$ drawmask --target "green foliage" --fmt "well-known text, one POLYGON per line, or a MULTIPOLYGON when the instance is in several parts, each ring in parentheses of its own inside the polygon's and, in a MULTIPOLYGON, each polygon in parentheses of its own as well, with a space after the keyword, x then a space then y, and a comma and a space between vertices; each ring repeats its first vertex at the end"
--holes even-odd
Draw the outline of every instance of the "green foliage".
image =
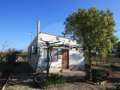
POLYGON ((20 52, 16 55, 19 56, 24 57, 28 57, 28 52, 20 52))
POLYGON ((116 57, 120 57, 120 40, 119 42, 115 44, 113 49, 114 49, 116 50, 112 52, 114 53, 116 57))
POLYGON ((0 64, 2 62, 6 62, 6 56, 5 58, 6 54, 7 53, 0 52, 0 64))
POLYGON ((120 85, 117 85, 116 88, 116 90, 120 90, 120 85))
POLYGON ((70 15, 66 18, 65 25, 65 34, 75 39, 80 43, 82 42, 85 50, 85 54, 88 60, 90 60, 92 50, 93 51, 98 52, 99 56, 103 58, 107 57, 108 53, 111 52, 111 49, 116 41, 117 40, 115 36, 114 37, 115 27, 115 22, 113 18, 113 15, 109 10, 105 11, 101 10, 97 10, 97 9, 93 7, 94 8, 86 9, 77 9, 79 10, 75 12, 70 15))
POLYGON ((38 80, 34 80, 34 84, 37 88, 38 87, 42 88, 47 87, 51 85, 57 85, 64 84, 64 80, 62 76, 61 75, 51 74, 50 75, 48 78, 43 77, 39 77, 39 79, 38 80))
POLYGON ((120 85, 115 85, 115 87, 111 87, 111 88, 106 87, 105 90, 120 90, 120 85))
POLYGON ((0 62, 16 62, 14 61, 18 58, 17 57, 21 56, 19 57, 26 58, 28 56, 28 52, 24 52, 20 50, 19 51, 14 49, 10 49, 12 48, 9 49, 5 51, 1 51, 0 54, 0 62))
POLYGON ((21 54, 21 52, 14 49, 10 49, 12 48, 9 49, 5 51, 0 52, 0 62, 15 62, 16 58, 17 60, 17 55, 20 54, 21 54))
POLYGON ((106 80, 108 75, 108 72, 104 71, 106 70, 100 69, 93 69, 92 72, 93 80, 94 82, 106 80))
POLYGON ((53 75, 50 75, 48 79, 47 79, 45 83, 47 85, 45 86, 52 85, 63 84, 64 82, 63 77, 59 75, 51 74, 53 75))
POLYGON ((8 51, 6 53, 6 58, 8 62, 15 62, 15 61, 17 58, 17 53, 20 53, 14 49, 8 49, 8 51))
POLYGON ((105 88, 105 90, 116 90, 116 88, 112 87, 114 88, 105 88))

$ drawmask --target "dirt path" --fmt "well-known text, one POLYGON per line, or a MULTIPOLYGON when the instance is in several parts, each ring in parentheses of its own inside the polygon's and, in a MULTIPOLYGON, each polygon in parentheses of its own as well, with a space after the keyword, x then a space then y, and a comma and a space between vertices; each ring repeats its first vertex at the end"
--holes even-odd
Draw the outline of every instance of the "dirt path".
POLYGON ((58 73, 63 76, 65 80, 65 83, 60 85, 55 85, 57 86, 53 85, 45 88, 46 89, 41 89, 38 87, 36 88, 33 84, 34 82, 32 80, 32 76, 22 73, 20 75, 20 73, 14 76, 16 77, 13 77, 13 81, 11 81, 5 90, 104 90, 101 88, 103 88, 102 84, 101 86, 99 85, 95 85, 91 84, 88 82, 82 81, 84 80, 85 72, 81 71, 72 71, 66 70, 65 72, 65 69, 62 73, 58 73))
POLYGON ((47 89, 49 90, 102 90, 96 86, 84 83, 79 83, 81 82, 77 83, 79 82, 75 83, 65 83, 64 85, 58 86, 54 87, 56 86, 49 88, 47 89))
POLYGON ((80 83, 65 83, 64 85, 50 86, 44 89, 37 88, 33 88, 25 85, 20 85, 18 84, 13 86, 9 86, 5 89, 8 90, 102 90, 100 88, 94 85, 86 84, 87 83, 82 83, 78 82, 80 83))
POLYGON ((64 83, 64 84, 53 86, 53 85, 48 87, 44 89, 37 88, 33 87, 33 82, 28 80, 32 80, 31 77, 32 76, 27 76, 25 73, 25 75, 23 74, 15 75, 15 77, 13 77, 13 81, 10 82, 8 86, 7 86, 5 90, 101 90, 98 86, 89 84, 84 82, 81 82, 82 77, 86 74, 85 73, 81 71, 65 71, 61 73, 58 73, 62 75, 63 75, 67 81, 67 82, 64 83))

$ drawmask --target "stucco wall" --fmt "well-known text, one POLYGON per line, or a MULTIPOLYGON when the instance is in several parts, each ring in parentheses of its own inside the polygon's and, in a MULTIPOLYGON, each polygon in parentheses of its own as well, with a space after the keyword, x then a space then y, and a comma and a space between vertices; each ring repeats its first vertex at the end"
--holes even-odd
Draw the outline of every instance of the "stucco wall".
MULTIPOLYGON (((70 49, 69 52, 69 68, 72 70, 78 70, 82 69, 83 71, 84 67, 84 63, 85 65, 84 58, 82 50, 80 53, 79 50, 74 49, 70 49)), ((59 72, 62 68, 62 55, 58 55, 58 60, 56 61, 50 62, 50 72, 59 72)), ((46 70, 47 62, 46 61, 46 57, 41 56, 39 59, 38 64, 38 70, 44 70, 42 71, 46 70)), ((42 52, 44 52, 43 50, 42 52)), ((44 55, 43 53, 42 55, 44 55)))
MULTIPOLYGON (((38 66, 38 72, 39 70, 42 71, 46 70, 47 64, 47 54, 46 56, 47 53, 45 49, 41 49, 41 57, 39 57, 38 66)), ((61 55, 58 55, 58 56, 57 60, 53 61, 50 61, 50 72, 53 72, 51 71, 55 72, 59 72, 61 70, 62 66, 62 59, 61 55)), ((54 55, 53 54, 53 56, 54 56, 54 55)))
POLYGON ((85 62, 84 59, 83 52, 82 51, 80 52, 77 50, 73 49, 69 51, 69 65, 70 69, 84 69, 85 62))
MULTIPOLYGON (((71 46, 78 46, 77 42, 74 40, 69 39, 61 37, 58 37, 54 35, 51 35, 43 33, 39 33, 38 37, 38 41, 36 41, 37 39, 34 40, 31 44, 29 48, 29 53, 30 51, 31 53, 30 48, 32 48, 32 46, 36 46, 36 42, 38 42, 38 47, 39 45, 40 44, 45 42, 42 41, 57 42, 59 41, 60 42, 56 44, 63 44, 71 46)), ((70 50, 69 53, 69 65, 71 69, 76 68, 76 69, 80 68, 84 68, 84 58, 83 53, 82 53, 75 49, 68 49, 70 50)), ((41 52, 37 53, 41 55, 36 55, 38 54, 34 55, 32 54, 30 59, 28 61, 33 68, 35 69, 37 64, 37 69, 40 70, 46 70, 47 63, 46 60, 47 59, 45 55, 45 52, 42 48, 44 48, 40 46, 39 48, 41 48, 40 51, 41 52)), ((57 71, 57 72, 61 70, 62 66, 62 55, 59 55, 59 57, 57 61, 51 63, 50 66, 50 71, 57 71)))
POLYGON ((28 53, 29 55, 28 59, 28 63, 32 66, 33 70, 36 70, 37 65, 38 61, 38 54, 37 53, 33 53, 34 50, 33 50, 36 46, 37 42, 37 39, 35 38, 30 45, 28 49, 28 53))

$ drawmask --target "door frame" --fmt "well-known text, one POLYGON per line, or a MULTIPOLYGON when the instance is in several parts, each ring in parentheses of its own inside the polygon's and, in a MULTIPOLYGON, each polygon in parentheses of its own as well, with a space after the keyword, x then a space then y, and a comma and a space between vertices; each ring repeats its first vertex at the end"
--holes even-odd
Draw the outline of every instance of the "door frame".
POLYGON ((62 68, 65 69, 69 69, 69 49, 62 49, 62 63, 62 68), (64 68, 64 60, 66 59, 67 64, 66 65, 64 68), (66 56, 63 56, 64 55, 66 54, 67 52, 67 58, 64 57, 66 56))

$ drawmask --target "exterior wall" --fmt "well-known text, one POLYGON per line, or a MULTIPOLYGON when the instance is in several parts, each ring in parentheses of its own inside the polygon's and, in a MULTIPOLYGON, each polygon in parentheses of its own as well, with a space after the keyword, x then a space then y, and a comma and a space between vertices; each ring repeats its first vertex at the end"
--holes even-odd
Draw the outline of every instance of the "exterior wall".
MULTIPOLYGON (((79 50, 73 49, 71 50, 70 48, 69 53, 69 69, 74 70, 84 70, 84 65, 85 65, 83 53, 82 50, 80 53, 79 50)), ((50 72, 60 72, 62 69, 62 54, 60 54, 59 53, 58 58, 56 61, 51 61, 50 64, 50 72)), ((46 58, 42 55, 38 62, 38 71, 41 71, 42 69, 42 71, 46 70, 47 62, 45 62, 46 60, 46 58)))
POLYGON ((28 49, 29 56, 28 59, 28 63, 32 66, 33 70, 36 70, 37 65, 38 61, 38 55, 35 50, 37 44, 37 40, 36 37, 30 45, 28 49))
POLYGON ((73 49, 69 51, 69 66, 71 70, 75 70, 84 69, 85 67, 84 68, 85 64, 84 59, 85 59, 83 55, 83 54, 82 50, 80 53, 78 50, 73 49))
POLYGON ((60 72, 62 68, 62 59, 58 59, 58 61, 54 62, 51 63, 50 68, 50 72, 60 72))
MULTIPOLYGON (((62 54, 61 56, 62 52, 61 54, 62 49, 58 48, 57 47, 55 53, 52 54, 53 57, 57 56, 57 58, 54 58, 50 65, 50 72, 60 72, 60 71, 62 68, 62 54), (55 62, 55 60, 56 60, 56 61, 55 62)), ((52 58, 51 59, 52 61, 52 58)))
POLYGON ((37 71, 42 71, 46 70, 47 64, 47 51, 46 50, 42 48, 42 50, 41 48, 39 54, 40 52, 40 56, 38 60, 37 71))
MULTIPOLYGON (((41 52, 41 57, 39 57, 38 65, 37 68, 38 66, 37 71, 42 71, 46 70, 47 64, 47 54, 46 50, 42 49, 41 52)), ((57 54, 58 58, 54 60, 53 61, 51 57, 52 62, 51 60, 50 62, 50 72, 59 72, 61 70, 62 66, 62 59, 61 55, 58 55, 57 54)), ((54 53, 52 56, 56 56, 54 53)), ((52 54, 52 51, 51 52, 52 54)))

